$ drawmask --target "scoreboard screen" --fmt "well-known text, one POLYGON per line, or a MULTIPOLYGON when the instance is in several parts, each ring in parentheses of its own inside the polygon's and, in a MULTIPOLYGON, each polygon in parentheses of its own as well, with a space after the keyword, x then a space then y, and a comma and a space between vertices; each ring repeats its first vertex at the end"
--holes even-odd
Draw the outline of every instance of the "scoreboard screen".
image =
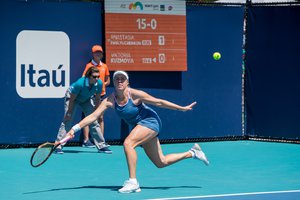
POLYGON ((105 0, 105 34, 106 56, 106 62, 111 70, 142 71, 187 71, 186 30, 186 8, 184 0, 154 0, 150 1, 144 0, 137 1, 119 0, 105 0))

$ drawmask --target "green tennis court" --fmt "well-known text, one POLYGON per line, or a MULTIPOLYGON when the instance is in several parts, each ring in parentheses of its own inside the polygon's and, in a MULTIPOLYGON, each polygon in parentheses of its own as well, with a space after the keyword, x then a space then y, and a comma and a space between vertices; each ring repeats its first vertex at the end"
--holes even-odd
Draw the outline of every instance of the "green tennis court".
MULTIPOLYGON (((0 186, 0 199, 21 200, 32 199, 70 199, 74 200, 85 199, 93 200, 106 199, 235 199, 300 199, 300 146, 296 144, 250 141, 228 141, 224 142, 205 142, 200 144, 210 160, 211 165, 207 167, 203 163, 196 160, 190 159, 162 169, 156 168, 146 156, 142 148, 137 148, 138 156, 137 176, 143 192, 131 194, 121 194, 116 191, 128 177, 126 161, 122 146, 112 146, 113 154, 109 155, 96 153, 96 149, 88 149, 80 147, 65 147, 65 155, 52 155, 46 163, 38 168, 31 167, 29 160, 34 149, 26 148, 0 150, 0 186)), ((190 143, 181 143, 179 144, 166 144, 162 145, 165 154, 187 150, 194 144, 190 143)))

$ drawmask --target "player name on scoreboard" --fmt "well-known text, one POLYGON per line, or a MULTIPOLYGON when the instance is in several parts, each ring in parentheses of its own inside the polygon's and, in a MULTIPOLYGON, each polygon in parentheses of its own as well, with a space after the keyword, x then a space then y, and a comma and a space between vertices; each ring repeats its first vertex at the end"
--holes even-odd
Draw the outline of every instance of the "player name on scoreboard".
POLYGON ((110 0, 105 4, 106 44, 106 61, 111 70, 116 70, 155 71, 187 71, 186 50, 186 26, 185 3, 175 1, 141 1, 134 3, 115 0, 110 0))
MULTIPOLYGON (((128 35, 120 34, 114 35, 116 34, 111 34, 109 39, 107 39, 107 43, 108 42, 110 46, 128 46, 133 47, 131 46, 137 47, 144 46, 151 47, 152 45, 152 40, 150 39, 143 39, 137 40, 135 36, 133 35, 128 35)), ((132 55, 129 51, 124 50, 122 53, 122 51, 112 52, 110 54, 110 63, 118 63, 129 64, 127 63, 133 64, 135 63, 134 59, 132 55)), ((156 63, 158 59, 154 56, 155 57, 151 58, 146 57, 142 58, 142 63, 156 63)), ((164 61, 159 61, 162 62, 164 61)))

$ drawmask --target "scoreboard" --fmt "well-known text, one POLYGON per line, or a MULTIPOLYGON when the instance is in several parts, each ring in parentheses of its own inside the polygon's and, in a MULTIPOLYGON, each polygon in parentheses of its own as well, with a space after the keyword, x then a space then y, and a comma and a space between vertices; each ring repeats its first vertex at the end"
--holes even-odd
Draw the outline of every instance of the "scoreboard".
POLYGON ((105 34, 106 56, 106 62, 111 70, 142 71, 187 71, 186 29, 186 8, 184 0, 159 0, 145 1, 141 0, 137 2, 125 0, 105 0, 105 34))

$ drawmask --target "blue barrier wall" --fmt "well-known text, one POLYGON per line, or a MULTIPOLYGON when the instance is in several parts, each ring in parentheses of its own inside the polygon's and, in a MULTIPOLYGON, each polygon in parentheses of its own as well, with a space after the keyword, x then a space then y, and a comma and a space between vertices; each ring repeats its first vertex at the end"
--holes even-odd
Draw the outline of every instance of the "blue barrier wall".
POLYGON ((300 134, 299 117, 300 108, 299 104, 300 100, 300 93, 299 89, 300 81, 299 77, 300 71, 299 49, 300 45, 300 28, 299 24, 300 14, 300 6, 294 6, 284 7, 252 7, 249 9, 247 43, 246 66, 247 72, 246 83, 247 127, 247 135, 253 135, 267 137, 299 139, 300 134))
MULTIPOLYGON (((242 136, 241 113, 241 79, 243 7, 187 7, 187 14, 188 72, 129 72, 132 87, 142 89, 157 97, 167 99, 184 105, 197 100, 198 104, 192 112, 180 112, 156 108, 163 121, 163 129, 159 137, 163 139, 173 139, 226 136, 242 136), (222 54, 222 59, 218 61, 212 60, 212 53, 219 50, 222 54)), ((90 58, 90 47, 96 43, 103 44, 102 16, 101 15, 102 5, 98 3, 42 3, 10 2, 0 9, 1 20, 0 24, 3 29, 0 33, 2 59, 1 68, 1 90, 6 92, 2 96, 2 110, 0 117, 2 124, 0 128, 0 143, 37 143, 54 140, 58 128, 63 116, 63 98, 21 98, 16 91, 16 38, 21 30, 35 30, 62 31, 67 34, 70 40, 70 83, 80 77, 85 64, 90 58), (13 9, 15 14, 10 14, 13 9)), ((127 136, 126 127, 111 109, 105 113, 105 135, 107 140, 118 140, 127 136)), ((112 91, 113 87, 108 87, 108 94, 112 91)))
MULTIPOLYGON (((16 91, 16 40, 20 32, 24 30, 53 31, 61 31, 68 35, 70 42, 70 83, 80 77, 86 64, 91 57, 90 50, 91 46, 97 43, 102 43, 102 24, 101 15, 102 5, 97 3, 83 3, 75 2, 53 3, 11 1, 7 1, 0 7, 0 23, 1 29, 0 33, 1 68, 0 78, 1 82, 0 87, 3 92, 1 98, 2 110, 0 116, 1 121, 0 132, 0 143, 35 143, 54 140, 59 126, 63 117, 63 98, 21 98, 16 91)), ((47 52, 47 46, 45 46, 45 51, 41 50, 40 55, 36 55, 37 57, 42 56, 47 52)), ((114 132, 119 132, 118 127, 113 127, 116 131, 114 132)))
POLYGON ((241 68, 242 50, 241 52, 242 40, 243 9, 239 7, 235 8, 223 7, 187 7, 187 29, 188 71, 181 73, 181 90, 167 92, 161 91, 160 97, 165 97, 181 104, 185 104, 194 100, 199 103, 193 112, 181 113, 170 111, 160 112, 164 125, 161 138, 193 138, 235 135, 242 135, 241 120, 241 68), (216 50, 222 53, 222 59, 218 61, 212 60, 212 55, 216 50))

